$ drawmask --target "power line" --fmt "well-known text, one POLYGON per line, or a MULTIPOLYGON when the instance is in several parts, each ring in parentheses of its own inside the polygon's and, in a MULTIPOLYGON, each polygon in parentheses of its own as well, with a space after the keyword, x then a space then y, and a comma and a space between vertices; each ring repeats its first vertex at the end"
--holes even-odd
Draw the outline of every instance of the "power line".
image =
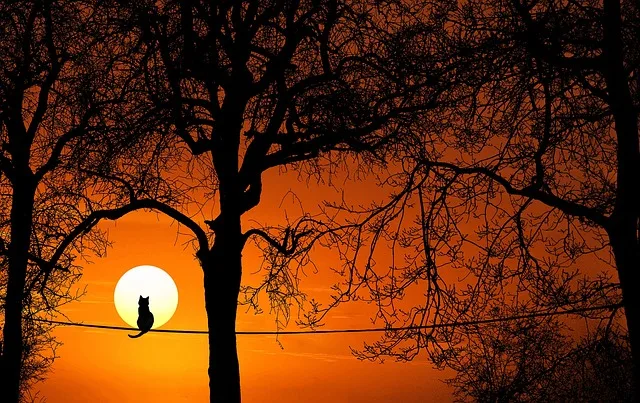
MULTIPOLYGON (((432 329, 449 327, 479 325, 504 322, 508 321, 541 317, 574 314, 602 310, 614 310, 622 307, 622 303, 583 308, 578 308, 556 311, 537 312, 507 317, 478 320, 443 323, 416 326, 381 328, 340 329, 285 331, 236 331, 236 335, 290 335, 313 334, 357 333, 364 333, 432 329)), ((59 325, 102 329, 132 331, 137 332, 139 329, 127 327, 71 322, 59 321, 37 318, 31 320, 59 325)), ((208 334, 208 330, 168 329, 153 329, 149 332, 166 333, 195 334, 208 334)))

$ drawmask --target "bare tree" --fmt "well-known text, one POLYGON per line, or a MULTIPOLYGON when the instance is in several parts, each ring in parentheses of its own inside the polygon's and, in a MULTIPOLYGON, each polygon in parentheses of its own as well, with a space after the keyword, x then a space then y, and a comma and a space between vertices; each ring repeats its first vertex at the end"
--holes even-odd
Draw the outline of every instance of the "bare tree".
MULTIPOLYGON (((50 335, 51 325, 32 320, 52 318, 59 306, 75 298, 70 289, 81 273, 78 260, 90 255, 101 254, 108 244, 105 234, 94 229, 99 219, 115 219, 138 207, 145 194, 167 203, 171 196, 167 187, 156 181, 158 161, 170 158, 167 153, 159 154, 141 142, 139 133, 153 123, 154 111, 138 99, 132 67, 135 43, 111 21, 118 9, 107 2, 65 1, 45 1, 4 2, 0 4, 0 244, 0 288, 3 338, 0 359, 0 391, 6 402, 17 402, 31 383, 41 379, 55 356, 56 341, 50 335), (109 180, 116 172, 121 176, 119 181, 109 180)), ((150 144, 158 144, 154 137, 149 136, 150 144)))
POLYGON ((614 314, 600 323, 594 330, 587 329, 587 336, 571 337, 567 326, 557 317, 542 317, 465 327, 468 342, 442 352, 441 360, 435 357, 436 363, 456 371, 456 376, 445 381, 454 388, 454 393, 459 401, 501 402, 570 401, 633 402, 631 356, 628 341, 619 326, 614 324, 614 314))
MULTIPOLYGON (((251 1, 239 2, 165 1, 135 5, 139 33, 147 47, 143 70, 150 97, 158 108, 170 113, 169 125, 175 136, 175 144, 187 146, 190 160, 186 165, 191 175, 183 183, 192 185, 193 206, 165 212, 186 226, 196 236, 196 255, 204 272, 204 286, 209 332, 210 401, 240 401, 240 384, 235 332, 236 314, 242 276, 242 251, 248 239, 256 237, 274 249, 273 260, 281 263, 290 261, 292 253, 304 251, 312 220, 303 220, 282 231, 282 238, 256 227, 243 232, 241 222, 244 214, 259 204, 262 191, 262 175, 266 170, 290 165, 310 174, 329 173, 351 153, 360 153, 360 162, 366 165, 384 162, 383 150, 390 148, 396 138, 405 132, 415 112, 432 107, 441 91, 432 85, 439 71, 436 59, 430 71, 419 71, 399 59, 399 49, 393 47, 399 26, 413 23, 415 10, 411 4, 391 1, 384 7, 374 2, 328 1, 251 1), (200 222, 186 215, 195 209, 210 216, 200 222)), ((295 290, 272 302, 284 307, 300 296, 295 290)), ((263 269, 286 282, 289 275, 268 264, 263 269)), ((429 64, 428 56, 424 56, 422 66, 429 64)), ((297 283, 287 282, 295 289, 297 283)))
POLYGON ((443 107, 435 114, 425 114, 398 150, 398 169, 384 182, 395 191, 389 201, 360 208, 334 207, 327 215, 337 217, 335 210, 349 213, 350 221, 336 220, 331 226, 343 232, 338 239, 349 253, 345 255, 345 281, 337 285, 336 302, 356 297, 377 303, 377 317, 387 325, 436 326, 429 329, 387 333, 383 339, 360 352, 363 358, 392 356, 402 360, 411 359, 426 348, 435 360, 464 341, 465 328, 438 327, 441 323, 493 318, 507 305, 515 312, 554 311, 564 307, 590 307, 615 303, 622 299, 634 364, 634 385, 640 384, 640 336, 635 268, 640 264, 639 219, 637 181, 640 170, 640 150, 638 142, 638 41, 639 12, 637 3, 608 0, 602 2, 576 1, 471 0, 454 4, 441 3, 439 17, 445 26, 427 46, 455 73, 455 80, 441 98, 443 107), (394 260, 389 270, 375 266, 374 253, 394 249, 394 260), (400 301, 410 293, 424 296, 418 304, 400 301), (368 242, 369 254, 359 253, 368 242))

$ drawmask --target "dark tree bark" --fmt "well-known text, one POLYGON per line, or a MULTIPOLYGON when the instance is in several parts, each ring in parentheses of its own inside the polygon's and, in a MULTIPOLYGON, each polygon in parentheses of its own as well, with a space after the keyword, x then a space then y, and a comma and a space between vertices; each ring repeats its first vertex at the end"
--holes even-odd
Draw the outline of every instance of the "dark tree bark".
MULTIPOLYGON (((235 328, 237 309, 237 303, 241 285, 243 236, 241 228, 241 215, 245 212, 246 196, 240 186, 238 160, 244 109, 248 99, 240 84, 237 91, 229 96, 225 103, 218 127, 222 135, 214 140, 217 144, 213 146, 211 154, 219 183, 220 212, 212 227, 215 237, 214 243, 201 262, 201 266, 204 272, 204 288, 206 309, 209 329, 209 381, 211 402, 241 402, 240 381, 240 371, 237 353, 235 328)), ((236 76, 234 80, 241 80, 246 77, 236 76)))
MULTIPOLYGON (((209 376, 210 402, 235 402, 241 400, 240 381, 240 371, 237 353, 235 328, 237 309, 237 302, 240 290, 241 274, 241 250, 237 247, 242 243, 237 239, 227 238, 224 234, 217 239, 212 248, 201 263, 204 273, 204 282, 206 309, 209 329, 209 376)), ((239 230, 239 216, 234 220, 239 230)), ((241 233, 234 231, 239 238, 241 233)))
POLYGON ((614 255, 622 293, 622 302, 624 306, 633 362, 633 371, 634 385, 640 385, 640 294, 637 289, 638 279, 637 271, 640 264, 640 247, 638 242, 637 221, 635 224, 630 219, 623 227, 610 230, 609 235, 614 255))
POLYGON ((634 366, 634 381, 636 388, 640 393, 640 294, 637 289, 640 278, 638 271, 640 267, 640 195, 637 182, 640 177, 640 150, 637 107, 634 103, 629 87, 623 50, 621 4, 620 0, 605 0, 603 4, 604 17, 603 26, 603 54, 605 62, 604 75, 609 93, 609 102, 614 120, 617 142, 617 186, 615 206, 610 218, 611 223, 608 231, 619 276, 632 351, 634 366))
POLYGON ((20 386, 23 350, 23 334, 22 330, 23 310, 23 301, 25 289, 33 214, 33 206, 35 190, 33 175, 28 166, 28 149, 15 143, 13 146, 16 163, 15 176, 16 180, 12 200, 12 206, 10 215, 11 227, 11 242, 8 249, 9 267, 10 274, 8 278, 7 291, 5 302, 5 322, 3 330, 2 374, 0 378, 0 392, 10 402, 18 402, 20 398, 20 386))

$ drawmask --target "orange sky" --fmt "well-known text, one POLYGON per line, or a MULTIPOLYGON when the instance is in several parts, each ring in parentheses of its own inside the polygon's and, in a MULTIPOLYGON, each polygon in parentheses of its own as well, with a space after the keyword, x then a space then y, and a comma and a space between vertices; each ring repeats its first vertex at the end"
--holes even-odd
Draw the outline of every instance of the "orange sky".
MULTIPOLYGON (((238 336, 243 402, 396 402, 451 401, 450 390, 440 380, 451 375, 434 369, 425 357, 410 363, 387 361, 383 364, 357 361, 350 353, 349 347, 361 347, 363 341, 374 341, 378 336, 366 334, 281 336, 282 350, 273 336, 238 336)), ((126 332, 59 326, 54 335, 64 344, 58 351, 59 359, 55 362, 47 380, 35 387, 48 402, 206 402, 208 395, 208 349, 206 335, 148 334, 139 339, 128 339, 126 332)), ((161 267, 173 277, 179 289, 179 305, 174 317, 161 328, 206 329, 201 269, 193 257, 192 248, 182 245, 187 238, 176 239, 176 228, 168 218, 140 211, 114 223, 103 224, 114 244, 105 257, 85 266, 81 286, 87 286, 86 296, 62 309, 74 321, 124 326, 113 305, 113 291, 120 276, 134 266, 148 264, 161 267)), ((285 215, 279 202, 289 189, 295 190, 311 210, 323 197, 337 197, 336 190, 297 182, 293 173, 282 176, 271 173, 266 183, 262 203, 250 217, 267 224, 279 224, 285 215)), ((347 304, 334 311, 326 322, 326 328, 370 327, 370 307, 362 304, 347 304)), ((273 319, 267 313, 257 316, 241 307, 237 325, 237 330, 275 330, 273 319)), ((305 280, 304 288, 317 297, 328 296, 331 277, 324 271, 305 280)), ((349 192, 365 199, 380 194, 373 182, 348 184, 349 192)), ((244 272, 248 273, 259 264, 258 252, 249 246, 243 255, 244 272)), ((328 268, 320 262, 320 268, 328 268)))

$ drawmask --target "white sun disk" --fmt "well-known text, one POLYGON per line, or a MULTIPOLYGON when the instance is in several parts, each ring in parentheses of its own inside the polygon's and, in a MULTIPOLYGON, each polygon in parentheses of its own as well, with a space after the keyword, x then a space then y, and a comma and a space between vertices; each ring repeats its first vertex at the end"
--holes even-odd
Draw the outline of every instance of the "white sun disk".
POLYGON ((154 317, 154 324, 152 328, 157 328, 168 322, 177 309, 178 301, 178 291, 175 283, 169 274, 157 267, 149 265, 133 267, 122 276, 115 287, 114 296, 114 303, 119 316, 130 326, 137 328, 138 304, 139 297, 149 297, 149 307, 154 317))

